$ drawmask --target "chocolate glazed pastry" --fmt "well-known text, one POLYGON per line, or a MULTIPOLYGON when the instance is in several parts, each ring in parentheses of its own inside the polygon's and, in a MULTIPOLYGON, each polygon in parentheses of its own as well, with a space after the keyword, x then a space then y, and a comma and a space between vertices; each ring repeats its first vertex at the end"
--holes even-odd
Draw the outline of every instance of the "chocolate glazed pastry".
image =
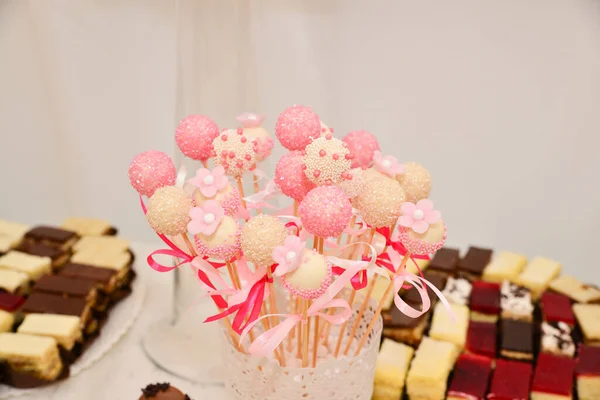
POLYGON ((70 374, 69 365, 63 362, 63 369, 60 375, 53 381, 44 380, 31 375, 15 371, 5 363, 1 363, 0 366, 0 375, 2 378, 2 383, 15 388, 24 389, 35 388, 49 385, 68 378, 70 374))

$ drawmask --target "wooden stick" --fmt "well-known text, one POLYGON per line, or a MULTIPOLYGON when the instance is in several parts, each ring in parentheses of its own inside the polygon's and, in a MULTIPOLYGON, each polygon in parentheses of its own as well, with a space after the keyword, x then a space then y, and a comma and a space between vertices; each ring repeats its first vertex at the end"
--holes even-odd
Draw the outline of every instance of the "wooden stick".
POLYGON ((319 344, 319 317, 315 315, 314 320, 314 333, 313 346, 312 363, 312 367, 315 368, 316 366, 317 359, 317 355, 319 344))
MULTIPOLYGON (((340 328, 339 335, 336 345, 334 353, 334 357, 338 357, 341 346, 344 336, 345 331, 349 321, 345 321, 340 328)), ((348 300, 348 305, 352 308, 355 299, 356 291, 352 288, 350 296, 348 300)), ((355 332, 355 329, 353 329, 352 334, 356 333, 355 332)))
MULTIPOLYGON (((268 267, 267 270, 268 283, 269 297, 269 306, 272 314, 278 314, 278 310, 275 291, 274 285, 270 282, 272 278, 272 274, 270 266, 268 267)), ((280 364, 284 367, 286 366, 285 353, 284 345, 280 345, 275 351, 276 354, 279 348, 279 352, 280 364)), ((275 317, 270 317, 270 323, 273 328, 276 324, 275 317)))
MULTIPOLYGON (((287 350, 290 354, 292 351, 292 346, 294 337, 295 339, 296 334, 296 330, 294 329, 293 328, 288 336, 288 348, 287 350)), ((298 314, 299 310, 299 299, 295 297, 294 301, 293 314, 298 314)))
POLYGON ((293 210, 293 214, 294 216, 298 216, 298 201, 296 200, 294 200, 293 210))
POLYGON ((245 203, 244 197, 245 197, 243 185, 241 178, 238 178, 237 181, 238 190, 240 195, 241 204, 242 204, 244 208, 247 208, 246 201, 245 203))
POLYGON ((391 293, 394 288, 394 278, 403 270, 406 263, 410 257, 411 254, 408 250, 401 263, 393 277, 387 287, 385 292, 383 296, 379 302, 376 310, 374 314, 355 351, 354 355, 355 357, 359 354, 367 339, 369 335, 377 321, 382 311, 385 300, 391 293))
MULTIPOLYGON (((259 193, 260 192, 259 181, 258 177, 254 174, 253 175, 253 179, 254 191, 255 193, 259 193)), ((261 214, 261 210, 258 206, 256 209, 257 210, 257 214, 261 214)))
POLYGON ((208 168, 208 165, 206 160, 202 160, 202 163, 204 168, 208 168))
MULTIPOLYGON (((302 346, 302 335, 303 323, 299 323, 298 325, 297 323, 297 358, 301 360, 302 354, 302 350, 301 352, 302 346)), ((303 308, 303 300, 299 299, 300 305, 299 309, 303 308)))
POLYGON ((308 367, 308 344, 309 338, 310 320, 307 316, 308 304, 308 300, 303 299, 303 306, 302 329, 302 367, 304 368, 308 367))
POLYGON ((197 255, 194 245, 191 242, 187 234, 184 233, 181 235, 188 248, 190 252, 193 257, 196 257, 197 255))

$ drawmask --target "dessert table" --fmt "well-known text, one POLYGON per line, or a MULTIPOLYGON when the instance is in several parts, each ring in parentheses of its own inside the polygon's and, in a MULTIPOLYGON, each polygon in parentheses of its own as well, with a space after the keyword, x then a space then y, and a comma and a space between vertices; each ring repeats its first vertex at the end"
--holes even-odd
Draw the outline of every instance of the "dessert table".
POLYGON ((186 393, 193 399, 228 399, 225 390, 221 387, 199 385, 173 376, 157 367, 147 358, 141 345, 141 341, 145 331, 155 322, 168 316, 172 308, 172 274, 155 273, 144 264, 146 256, 158 247, 135 243, 131 246, 136 255, 136 269, 138 276, 146 285, 146 295, 143 308, 135 323, 127 334, 101 359, 85 371, 58 384, 38 390, 35 395, 21 396, 17 399, 30 400, 73 400, 77 399, 100 400, 137 400, 141 393, 140 389, 149 383, 162 382, 169 382, 186 393))

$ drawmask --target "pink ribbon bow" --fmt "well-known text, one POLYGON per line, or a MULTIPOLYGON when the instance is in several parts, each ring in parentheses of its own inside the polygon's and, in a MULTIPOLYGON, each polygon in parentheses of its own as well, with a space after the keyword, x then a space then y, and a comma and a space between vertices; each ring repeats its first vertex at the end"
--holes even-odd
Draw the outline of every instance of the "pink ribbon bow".
POLYGON ((410 318, 416 318, 426 313, 431 308, 431 301, 427 292, 427 285, 431 289, 440 300, 450 314, 452 321, 454 321, 454 317, 450 305, 442 293, 431 283, 427 280, 405 271, 401 271, 393 279, 395 295, 394 296, 394 303, 399 310, 410 318), (422 309, 418 310, 408 305, 398 294, 406 281, 418 291, 422 301, 422 309))

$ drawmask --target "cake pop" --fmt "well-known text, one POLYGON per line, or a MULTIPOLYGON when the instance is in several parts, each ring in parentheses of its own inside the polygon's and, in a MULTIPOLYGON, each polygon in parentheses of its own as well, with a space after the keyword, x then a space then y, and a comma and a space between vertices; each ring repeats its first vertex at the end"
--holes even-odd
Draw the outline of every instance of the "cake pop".
POLYGON ((158 383, 154 384, 150 384, 142 389, 142 394, 139 400, 191 400, 190 397, 184 394, 178 389, 168 383, 158 383))
POLYGON ((237 221, 231 217, 224 214, 223 208, 214 200, 207 200, 202 207, 194 207, 190 212, 191 221, 188 224, 188 231, 195 235, 195 241, 197 249, 200 254, 228 261, 237 255, 240 250, 240 227, 237 221))
POLYGON ((405 199, 405 195, 401 186, 396 180, 383 176, 366 181, 363 189, 358 196, 353 199, 353 204, 359 211, 365 222, 373 228, 390 227, 395 223, 400 214, 400 208, 405 199))
POLYGON ((128 171, 130 183, 139 194, 151 197, 158 188, 165 186, 171 186, 175 184, 176 176, 176 170, 172 160, 166 153, 155 150, 151 150, 138 154, 132 161, 128 171))
POLYGON ((331 283, 332 279, 332 274, 331 267, 323 256, 314 250, 304 248, 298 256, 301 260, 295 269, 281 277, 281 281, 283 285, 292 295, 307 299, 316 299, 322 295, 327 289, 331 283))
POLYGON ((369 168, 372 164, 375 151, 380 150, 379 143, 374 135, 363 130, 349 132, 342 140, 347 144, 348 149, 353 157, 351 167, 356 168, 358 167, 364 169, 369 168))
POLYGON ((446 227, 441 217, 441 213, 433 208, 433 202, 428 199, 423 199, 415 204, 408 202, 402 204, 401 209, 401 215, 398 220, 399 238, 408 251, 414 254, 421 255, 426 255, 433 254, 443 246, 446 238, 446 227))
POLYGON ((236 215, 240 206, 240 196, 238 190, 233 187, 225 175, 224 167, 218 165, 213 171, 203 168, 197 170, 195 177, 187 181, 197 188, 193 192, 193 198, 196 206, 202 206, 206 200, 211 199, 217 201, 223 207, 226 215, 232 216, 236 215))
POLYGON ((256 157, 258 162, 261 162, 270 155, 274 145, 274 141, 270 136, 268 131, 262 126, 265 116, 248 113, 244 113, 236 118, 242 125, 244 134, 251 140, 256 141, 257 145, 257 153, 256 157))
POLYGON ((422 199, 428 198, 431 190, 432 183, 429 171, 420 164, 415 162, 409 162, 404 164, 405 168, 404 174, 400 174, 396 178, 403 188, 406 195, 406 201, 413 203, 415 203, 422 199))
POLYGON ((258 149, 258 144, 254 141, 250 140, 243 132, 242 128, 238 128, 237 130, 231 129, 223 131, 220 135, 215 138, 213 142, 215 153, 215 164, 223 166, 227 175, 229 175, 237 179, 241 177, 245 172, 255 169, 256 157, 258 149))
POLYGON ((308 179, 318 185, 328 185, 337 183, 350 178, 349 172, 351 163, 351 156, 345 144, 338 139, 333 138, 330 134, 313 140, 310 144, 306 146, 305 153, 303 158, 304 166, 304 171, 308 179))
POLYGON ((374 152, 373 162, 374 160, 374 168, 378 171, 392 178, 396 179, 399 174, 403 174, 405 169, 404 165, 398 162, 396 158, 392 156, 383 156, 379 150, 374 152))
POLYGON ((306 176, 303 169, 303 154, 299 151, 290 151, 279 159, 276 165, 275 172, 275 179, 274 181, 281 190, 283 194, 290 197, 295 200, 300 201, 304 198, 309 191, 315 187, 315 186, 306 176))
POLYGON ((205 162, 213 155, 213 140, 219 135, 219 129, 215 122, 211 119, 202 115, 189 115, 180 121, 175 134, 175 140, 182 153, 189 158, 200 161, 205 162))
POLYGON ((152 227, 157 233, 167 235, 178 235, 186 232, 188 224, 190 220, 189 213, 193 206, 191 198, 186 194, 182 188, 173 186, 166 186, 156 190, 148 202, 146 217, 152 227))
POLYGON ((321 132, 321 125, 318 116, 308 107, 300 105, 295 105, 283 111, 277 118, 275 132, 277 137, 283 146, 289 150, 302 150, 310 143, 312 139, 320 136, 321 132))
POLYGON ((352 206, 347 195, 339 187, 333 186, 320 186, 310 191, 302 201, 299 208, 299 214, 303 225, 307 231, 319 237, 338 237, 348 225, 352 215, 352 206))
MULTIPOLYGON (((241 204, 241 200, 239 192, 234 186, 227 182, 227 185, 214 196, 210 199, 217 201, 223 208, 226 215, 234 217, 236 216, 241 204)), ((205 197, 200 190, 196 190, 193 195, 193 199, 196 206, 202 206, 209 198, 205 197)))
POLYGON ((249 219, 243 227, 241 235, 241 247, 244 254, 248 260, 258 267, 266 266, 267 267, 273 264, 272 254, 274 249, 283 243, 287 234, 285 226, 277 217, 261 214, 249 219))
POLYGON ((354 168, 349 171, 349 179, 341 181, 336 185, 343 190, 350 199, 354 198, 364 189, 365 181, 363 177, 365 170, 358 168, 354 168))

